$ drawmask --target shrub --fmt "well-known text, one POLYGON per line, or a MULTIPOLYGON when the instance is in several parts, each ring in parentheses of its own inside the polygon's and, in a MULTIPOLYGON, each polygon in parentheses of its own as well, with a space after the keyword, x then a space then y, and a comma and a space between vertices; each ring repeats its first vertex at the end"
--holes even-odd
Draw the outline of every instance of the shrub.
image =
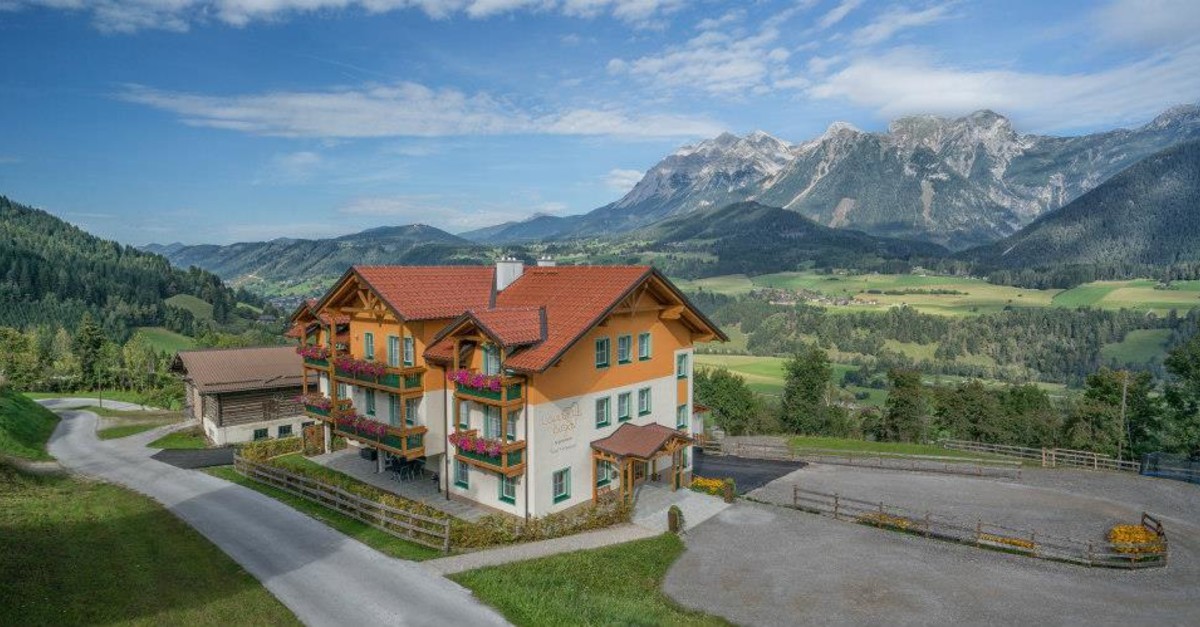
POLYGON ((1108 539, 1114 550, 1120 553, 1135 555, 1150 553, 1161 553, 1167 548, 1163 539, 1154 532, 1142 525, 1116 525, 1109 530, 1108 539))
POLYGON ((239 447, 240 456, 250 461, 262 462, 278 456, 301 451, 303 447, 303 439, 299 437, 290 437, 281 439, 263 440, 244 444, 239 447))
POLYGON ((978 536, 980 541, 988 542, 994 544, 1018 548, 1028 550, 1034 550, 1038 547, 1035 542, 1029 540, 991 534, 982 533, 978 536))
POLYGON ((890 515, 882 512, 869 512, 858 517, 855 522, 880 527, 886 527, 904 531, 908 531, 914 522, 904 517, 890 515))

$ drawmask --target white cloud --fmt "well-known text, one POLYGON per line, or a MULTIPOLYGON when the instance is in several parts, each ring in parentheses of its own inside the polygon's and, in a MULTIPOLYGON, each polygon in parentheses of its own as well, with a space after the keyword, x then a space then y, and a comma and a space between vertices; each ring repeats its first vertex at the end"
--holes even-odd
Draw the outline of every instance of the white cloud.
POLYGON ((866 46, 882 43, 903 30, 927 25, 950 18, 950 4, 942 4, 919 10, 911 10, 903 8, 894 8, 883 13, 876 17, 868 24, 854 31, 851 36, 851 40, 857 45, 866 46))
POLYGON ((827 29, 839 23, 850 13, 863 3, 863 0, 842 0, 837 6, 827 12, 818 20, 817 27, 822 30, 827 29))
POLYGON ((1094 13, 1092 20, 1103 35, 1111 41, 1156 47, 1192 42, 1200 38, 1200 3, 1195 0, 1114 0, 1094 13))
POLYGON ((323 160, 319 154, 308 150, 274 155, 263 172, 254 180, 254 184, 291 184, 307 182, 323 164, 323 160))
POLYGON ((790 55, 789 51, 776 43, 781 33, 781 26, 797 9, 793 8, 766 19, 756 33, 735 35, 713 30, 705 30, 682 45, 670 46, 660 53, 643 56, 632 60, 613 59, 608 62, 607 69, 612 74, 629 74, 654 89, 694 89, 713 94, 738 96, 748 92, 760 93, 771 89, 775 80, 791 79, 786 62, 790 55))
POLYGON ((655 26, 664 17, 678 10, 683 4, 683 0, 0 0, 0 10, 18 10, 29 6, 88 13, 96 28, 104 32, 127 33, 150 29, 185 31, 193 24, 215 20, 238 28, 254 22, 280 20, 299 14, 352 10, 370 13, 382 13, 409 9, 421 11, 432 19, 448 19, 462 14, 475 20, 524 11, 558 11, 570 16, 591 17, 606 15, 636 27, 655 26))
POLYGON ((715 30, 730 26, 741 21, 745 18, 746 14, 743 9, 736 9, 727 12, 717 17, 702 19, 696 26, 696 30, 715 30))
POLYGON ((938 63, 915 50, 897 50, 886 55, 858 58, 807 91, 814 98, 841 99, 869 108, 884 117, 918 113, 961 114, 986 107, 1009 115, 1036 131, 1049 131, 1144 121, 1171 104, 1194 102, 1200 98, 1200 45, 1194 45, 1174 53, 1161 53, 1144 59, 1089 73, 1059 74, 963 68, 938 63))
POLYGON ((643 137, 679 137, 708 136, 720 131, 721 126, 705 118, 667 114, 634 114, 612 109, 573 109, 547 114, 518 110, 482 93, 471 95, 450 88, 432 89, 411 81, 326 91, 281 92, 228 96, 216 96, 164 91, 133 84, 118 95, 121 99, 177 113, 188 125, 234 130, 258 135, 320 138, 411 137, 517 134, 592 135, 643 137))
POLYGON ((631 169, 624 169, 616 168, 609 171, 605 178, 605 183, 608 188, 616 192, 623 193, 630 191, 645 175, 642 171, 631 169))

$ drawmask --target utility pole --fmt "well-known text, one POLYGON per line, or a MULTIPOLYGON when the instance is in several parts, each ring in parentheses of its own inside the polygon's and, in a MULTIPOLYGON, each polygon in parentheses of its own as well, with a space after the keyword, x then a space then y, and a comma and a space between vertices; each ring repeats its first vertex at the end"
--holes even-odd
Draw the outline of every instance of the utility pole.
POLYGON ((1122 391, 1120 415, 1121 419, 1121 435, 1118 441, 1118 460, 1123 460, 1123 453, 1124 445, 1128 436, 1128 432, 1126 416, 1129 370, 1122 370, 1122 391))

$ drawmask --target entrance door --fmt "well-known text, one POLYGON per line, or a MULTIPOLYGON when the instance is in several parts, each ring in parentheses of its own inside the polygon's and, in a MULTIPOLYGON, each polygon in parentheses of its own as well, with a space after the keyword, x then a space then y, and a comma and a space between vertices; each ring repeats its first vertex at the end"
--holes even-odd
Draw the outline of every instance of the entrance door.
POLYGON ((635 485, 645 481, 648 473, 648 463, 641 461, 635 461, 633 465, 634 471, 634 483, 635 485))

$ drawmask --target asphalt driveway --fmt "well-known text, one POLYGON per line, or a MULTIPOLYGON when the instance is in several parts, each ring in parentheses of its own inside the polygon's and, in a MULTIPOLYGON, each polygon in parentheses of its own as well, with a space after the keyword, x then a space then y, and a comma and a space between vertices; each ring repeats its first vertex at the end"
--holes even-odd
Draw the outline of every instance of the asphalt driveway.
POLYGON ((806 466, 805 462, 781 461, 746 458, 731 456, 705 455, 702 450, 696 449, 693 462, 695 475, 710 478, 734 478, 738 494, 743 494, 761 487, 768 483, 806 466))
POLYGON ((49 452, 70 470, 120 484, 150 496, 201 533, 237 561, 308 625, 384 624, 393 625, 504 625, 504 619, 474 598, 469 591, 415 563, 390 558, 269 497, 200 472, 180 469, 151 458, 153 451, 145 446, 171 428, 167 427, 116 440, 100 441, 95 436, 96 415, 85 411, 66 411, 49 444, 49 452))

